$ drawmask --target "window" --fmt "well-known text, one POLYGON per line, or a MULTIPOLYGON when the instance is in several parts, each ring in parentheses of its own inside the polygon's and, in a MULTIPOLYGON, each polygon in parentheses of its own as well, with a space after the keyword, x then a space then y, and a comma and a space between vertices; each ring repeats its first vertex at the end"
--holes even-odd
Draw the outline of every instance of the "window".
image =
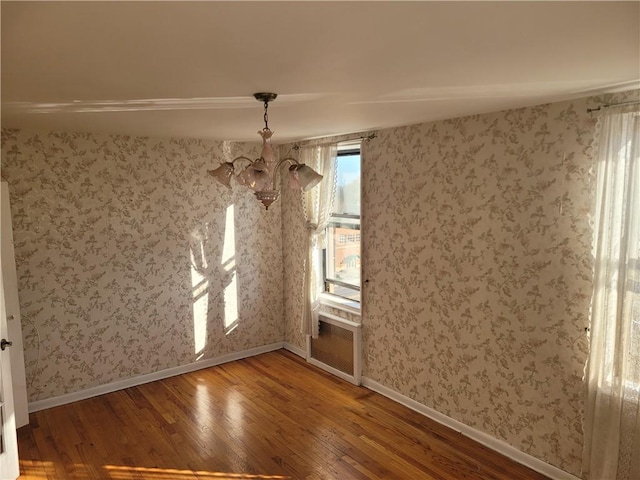
POLYGON ((361 235, 360 230, 360 145, 338 146, 336 185, 333 210, 327 229, 327 247, 325 251, 324 274, 326 292, 359 302, 360 298, 360 257, 361 253, 360 244, 361 235))
POLYGON ((589 478, 640 478, 640 464, 636 462, 638 449, 635 445, 640 437, 640 159, 640 109, 637 101, 606 107, 599 121, 597 160, 596 203, 594 229, 594 277, 591 307, 591 327, 588 363, 585 370, 587 393, 585 404, 583 471, 589 478))
MULTIPOLYGON (((629 359, 629 365, 635 365, 636 372, 640 371, 640 258, 633 258, 629 263, 628 285, 627 286, 628 295, 632 298, 631 303, 631 313, 632 321, 630 338, 629 359)), ((640 394, 640 374, 637 373, 635 379, 627 379, 627 386, 631 389, 633 389, 640 394)), ((637 248, 640 250, 640 244, 637 248)), ((640 251, 638 253, 640 256, 640 251)))
POLYGON ((596 271, 593 303, 596 307, 592 314, 592 322, 596 327, 592 337, 592 346, 602 344, 603 364, 607 370, 599 387, 608 390, 620 385, 637 395, 640 391, 640 141, 640 111, 622 113, 612 110, 601 119, 603 135, 600 139, 597 192, 598 209, 594 231, 594 240, 596 260, 596 271))

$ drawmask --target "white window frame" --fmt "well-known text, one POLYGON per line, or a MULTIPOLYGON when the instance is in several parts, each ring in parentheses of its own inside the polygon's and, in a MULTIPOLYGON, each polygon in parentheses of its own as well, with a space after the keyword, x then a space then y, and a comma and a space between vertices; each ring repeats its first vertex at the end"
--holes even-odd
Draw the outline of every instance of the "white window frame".
MULTIPOLYGON (((327 291, 327 282, 326 278, 327 266, 327 250, 323 251, 323 275, 325 279, 325 291, 319 295, 320 304, 356 315, 361 315, 362 296, 359 301, 353 300, 327 291)), ((346 142, 338 145, 338 156, 340 156, 340 152, 358 150, 360 154, 361 164, 360 175, 362 179, 362 168, 361 143, 359 140, 356 142, 346 142)), ((361 283, 356 290, 362 291, 362 260, 360 263, 360 279, 361 283)), ((360 223, 360 239, 362 238, 362 210, 359 217, 360 223)), ((360 252, 362 257, 362 241, 360 240, 360 252)), ((359 193, 361 198, 362 192, 359 193)))

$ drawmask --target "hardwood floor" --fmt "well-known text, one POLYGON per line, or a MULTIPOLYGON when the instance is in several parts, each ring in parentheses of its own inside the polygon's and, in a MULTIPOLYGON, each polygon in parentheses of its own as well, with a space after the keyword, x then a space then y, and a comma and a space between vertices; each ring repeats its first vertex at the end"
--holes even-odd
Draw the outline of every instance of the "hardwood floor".
POLYGON ((21 479, 111 479, 177 480, 196 479, 485 479, 518 480, 546 478, 409 409, 365 388, 353 386, 312 366, 285 350, 274 352, 123 390, 32 414, 29 425, 18 430, 21 479))

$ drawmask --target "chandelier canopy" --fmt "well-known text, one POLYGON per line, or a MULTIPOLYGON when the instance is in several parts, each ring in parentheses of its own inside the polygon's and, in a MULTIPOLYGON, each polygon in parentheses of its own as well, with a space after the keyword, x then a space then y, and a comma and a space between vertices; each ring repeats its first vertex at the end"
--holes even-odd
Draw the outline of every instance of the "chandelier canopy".
POLYGON ((254 160, 244 156, 240 156, 229 162, 225 162, 215 169, 206 172, 227 187, 231 189, 231 180, 234 175, 239 183, 254 191, 256 198, 261 201, 267 210, 271 204, 279 198, 278 182, 279 170, 283 164, 289 164, 289 182, 290 188, 308 191, 319 183, 323 177, 307 165, 300 163, 294 158, 289 157, 278 160, 274 154, 271 139, 273 134, 268 125, 268 103, 276 99, 277 93, 254 93, 255 99, 264 103, 264 119, 265 127, 257 133, 262 137, 262 149, 261 156, 254 160), (235 163, 242 160, 249 163, 242 171, 236 172, 235 163))

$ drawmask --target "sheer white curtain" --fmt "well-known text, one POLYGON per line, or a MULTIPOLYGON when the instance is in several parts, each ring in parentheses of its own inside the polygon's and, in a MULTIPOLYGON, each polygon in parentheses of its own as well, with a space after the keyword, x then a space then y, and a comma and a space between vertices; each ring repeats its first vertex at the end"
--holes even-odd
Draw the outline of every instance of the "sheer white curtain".
POLYGON ((318 146, 302 148, 300 155, 301 162, 309 166, 322 175, 323 179, 319 185, 303 193, 304 208, 308 242, 307 247, 308 255, 305 266, 304 279, 304 308, 302 320, 302 333, 309 335, 316 339, 318 332, 319 295, 323 288, 323 267, 322 250, 325 246, 325 231, 331 214, 335 189, 337 145, 323 145, 318 146))
POLYGON ((590 350, 585 375, 587 386, 584 432, 583 472, 590 480, 640 480, 640 157, 640 111, 638 105, 608 108, 599 121, 597 188, 594 253, 595 263, 590 335, 590 350))

